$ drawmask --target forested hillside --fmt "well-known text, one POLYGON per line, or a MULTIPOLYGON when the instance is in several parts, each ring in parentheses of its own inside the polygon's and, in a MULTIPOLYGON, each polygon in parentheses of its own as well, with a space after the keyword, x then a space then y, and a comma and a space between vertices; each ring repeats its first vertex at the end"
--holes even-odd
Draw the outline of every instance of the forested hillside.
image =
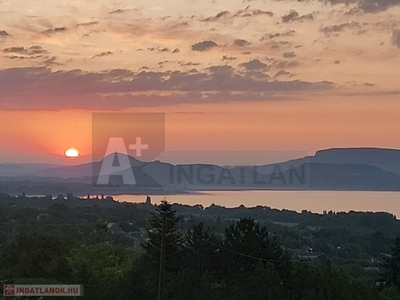
POLYGON ((325 212, 321 215, 308 212, 279 211, 264 207, 228 209, 214 205, 210 207, 174 205, 164 201, 160 206, 148 204, 101 204, 84 207, 73 207, 66 200, 64 204, 54 203, 45 207, 14 205, 0 205, 0 279, 5 283, 75 283, 84 285, 84 299, 159 299, 159 292, 164 299, 400 299, 399 289, 400 241, 395 238, 400 233, 399 223, 394 216, 389 214, 325 212))

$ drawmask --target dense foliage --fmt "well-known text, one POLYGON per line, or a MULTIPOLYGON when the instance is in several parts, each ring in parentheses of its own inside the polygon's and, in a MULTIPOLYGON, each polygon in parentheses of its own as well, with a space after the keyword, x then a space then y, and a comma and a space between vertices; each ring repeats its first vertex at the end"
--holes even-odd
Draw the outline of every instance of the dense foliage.
POLYGON ((224 216, 219 211, 218 216, 185 214, 185 207, 176 207, 165 201, 156 207, 151 205, 120 205, 113 207, 84 207, 74 208, 59 203, 40 209, 6 205, 0 206, 0 279, 5 283, 45 283, 84 284, 85 299, 160 299, 231 299, 285 299, 289 300, 328 299, 400 299, 400 239, 393 241, 392 237, 396 231, 397 221, 391 217, 377 216, 376 228, 382 228, 379 220, 389 227, 386 232, 370 229, 370 222, 362 221, 369 216, 360 214, 348 216, 359 225, 351 227, 344 223, 350 222, 344 215, 329 213, 317 216, 306 212, 295 215, 283 212, 287 217, 273 221, 260 218, 256 213, 251 217, 247 209, 232 210, 235 218, 220 218, 224 216), (371 254, 378 259, 363 268, 361 262, 370 260, 371 254), (334 217, 343 219, 343 226, 335 226, 334 217), (366 245, 367 251, 356 247, 357 242, 366 245), (304 247, 305 255, 300 254, 304 247), (236 218, 242 212, 243 217, 236 218), (365 258, 358 256, 362 252, 365 258))

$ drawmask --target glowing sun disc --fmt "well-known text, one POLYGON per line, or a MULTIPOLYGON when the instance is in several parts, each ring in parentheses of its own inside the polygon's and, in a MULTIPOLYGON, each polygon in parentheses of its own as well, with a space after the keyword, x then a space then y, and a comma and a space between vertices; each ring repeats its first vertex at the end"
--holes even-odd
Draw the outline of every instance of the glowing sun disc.
POLYGON ((69 158, 77 158, 79 155, 79 151, 77 149, 73 148, 70 148, 65 151, 65 156, 69 158))

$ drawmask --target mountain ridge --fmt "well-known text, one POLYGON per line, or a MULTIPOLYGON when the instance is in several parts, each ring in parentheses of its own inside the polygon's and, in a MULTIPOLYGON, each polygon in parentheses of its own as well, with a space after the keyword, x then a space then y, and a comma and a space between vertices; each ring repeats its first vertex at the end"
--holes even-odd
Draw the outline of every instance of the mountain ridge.
MULTIPOLYGON (((147 163, 128 155, 131 166, 136 167, 134 172, 144 188, 147 184, 154 187, 156 182, 167 188, 173 186, 176 182, 171 181, 171 169, 176 168, 186 174, 194 173, 195 175, 201 173, 208 176, 207 171, 212 169, 215 174, 225 174, 221 185, 215 177, 213 184, 205 185, 200 178, 193 183, 182 184, 181 188, 197 190, 220 188, 264 189, 273 188, 287 188, 281 184, 273 185, 268 184, 256 186, 250 182, 255 175, 258 180, 268 182, 269 176, 274 173, 277 165, 287 179, 291 168, 300 168, 306 165, 308 174, 307 183, 301 186, 295 185, 289 188, 300 188, 319 190, 381 190, 396 191, 400 190, 400 150, 383 148, 362 147, 364 148, 330 148, 317 151, 314 156, 308 156, 279 163, 254 166, 237 167, 233 166, 228 168, 213 164, 202 164, 198 163, 173 165, 167 162, 153 161, 147 163), (236 182, 243 176, 243 185, 239 186, 236 182), (228 173, 232 176, 230 182, 226 177, 228 173)), ((68 166, 59 166, 37 171, 32 177, 32 172, 27 173, 33 181, 37 178, 64 178, 66 181, 79 178, 96 178, 92 176, 92 169, 99 171, 103 160, 95 162, 68 166)), ((4 169, 4 164, 0 164, 0 177, 7 177, 7 174, 22 174, 9 172, 9 167, 4 169)), ((22 177, 9 175, 10 178, 22 177)))

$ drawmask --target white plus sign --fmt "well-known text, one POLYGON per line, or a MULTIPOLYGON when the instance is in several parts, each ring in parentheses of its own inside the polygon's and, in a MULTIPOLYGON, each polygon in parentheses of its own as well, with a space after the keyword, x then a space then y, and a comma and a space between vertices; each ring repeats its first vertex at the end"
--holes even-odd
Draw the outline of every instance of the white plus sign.
POLYGON ((148 144, 142 144, 141 139, 141 137, 136 137, 136 144, 129 144, 129 149, 134 150, 136 150, 136 156, 141 158, 142 150, 147 150, 148 148, 148 144))

